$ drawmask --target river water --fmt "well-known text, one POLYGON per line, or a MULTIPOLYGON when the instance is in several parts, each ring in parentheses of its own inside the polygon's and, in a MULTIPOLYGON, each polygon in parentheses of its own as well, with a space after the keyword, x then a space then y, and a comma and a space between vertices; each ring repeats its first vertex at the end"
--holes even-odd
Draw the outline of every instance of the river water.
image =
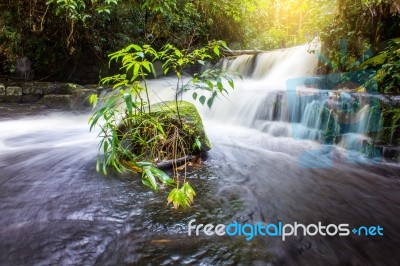
MULTIPOLYGON (((252 79, 244 79, 225 103, 217 103, 212 112, 202 110, 207 133, 213 146, 201 168, 190 169, 189 178, 198 195, 192 208, 177 211, 166 205, 167 191, 152 192, 145 188, 138 177, 112 172, 105 176, 95 171, 98 140, 95 133, 89 133, 87 122, 89 115, 54 111, 21 116, 10 114, 2 116, 0 123, 0 265, 398 265, 400 258, 398 250, 400 243, 399 219, 400 215, 400 165, 379 159, 369 159, 357 150, 345 149, 340 145, 322 145, 318 140, 317 127, 301 118, 288 122, 284 115, 271 117, 253 115, 247 105, 257 106, 246 95, 277 95, 276 91, 260 92, 259 84, 252 79), (272 223, 335 224, 346 223, 351 227, 380 225, 384 230, 384 236, 360 236, 352 234, 346 237, 332 236, 292 236, 283 241, 278 237, 256 237, 247 242, 244 236, 188 236, 188 222, 195 218, 197 223, 227 224, 236 221, 242 223, 272 223), (240 99, 248 101, 239 112, 224 112, 231 104, 238 108, 240 99), (300 129, 302 124, 309 130, 300 129)), ((299 102, 303 113, 313 101, 299 102)), ((363 132, 353 132, 359 136, 363 132)))

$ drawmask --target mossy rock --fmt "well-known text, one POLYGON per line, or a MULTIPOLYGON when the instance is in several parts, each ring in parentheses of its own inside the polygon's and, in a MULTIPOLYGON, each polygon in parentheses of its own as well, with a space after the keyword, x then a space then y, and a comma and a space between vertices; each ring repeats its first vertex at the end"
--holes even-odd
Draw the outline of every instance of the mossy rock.
MULTIPOLYGON (((207 136, 205 132, 203 123, 201 117, 198 112, 196 108, 192 103, 185 101, 178 101, 177 103, 174 101, 167 101, 151 105, 151 112, 161 112, 167 116, 171 117, 171 122, 176 123, 180 120, 182 121, 181 129, 185 135, 186 142, 192 146, 196 142, 196 138, 201 143, 200 151, 207 151, 211 149, 211 145, 207 136), (179 116, 177 110, 177 105, 178 103, 179 116)), ((196 153, 196 149, 192 149, 192 153, 196 153)))

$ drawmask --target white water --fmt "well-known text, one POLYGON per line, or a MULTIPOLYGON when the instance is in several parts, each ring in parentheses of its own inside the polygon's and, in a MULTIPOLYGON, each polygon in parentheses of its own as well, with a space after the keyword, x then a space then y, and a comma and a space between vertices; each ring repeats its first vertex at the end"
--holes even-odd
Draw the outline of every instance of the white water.
POLYGON ((1 121, 0 140, 0 149, 1 153, 8 153, 24 151, 35 149, 49 148, 74 147, 80 147, 85 148, 90 147, 95 147, 98 141, 95 132, 88 133, 88 115, 74 115, 63 113, 52 113, 54 114, 34 117, 22 118, 23 119, 1 121))

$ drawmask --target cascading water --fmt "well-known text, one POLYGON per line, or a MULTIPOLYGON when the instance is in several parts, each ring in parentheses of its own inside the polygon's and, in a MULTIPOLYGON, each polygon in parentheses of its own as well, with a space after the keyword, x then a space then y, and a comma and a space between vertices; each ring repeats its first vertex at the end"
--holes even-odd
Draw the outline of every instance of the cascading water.
POLYGON ((233 60, 228 60, 222 65, 230 70, 255 79, 259 79, 268 80, 271 86, 284 85, 285 79, 314 74, 318 61, 316 56, 308 52, 309 48, 309 44, 296 47, 261 53, 254 56, 252 55, 242 55, 233 60))
MULTIPOLYGON (((360 157, 330 143, 335 143, 358 150, 361 137, 365 139, 375 121, 371 114, 374 109, 373 98, 363 93, 357 95, 339 86, 342 90, 320 90, 320 78, 301 79, 312 74, 317 62, 316 58, 306 52, 306 46, 252 56, 241 56, 233 61, 225 62, 225 66, 243 73, 245 79, 236 81, 236 88, 226 97, 214 102, 212 109, 202 108, 207 133, 213 147, 202 167, 189 169, 188 177, 197 194, 193 208, 176 211, 166 206, 167 191, 161 189, 158 193, 147 190, 141 183, 140 177, 112 172, 105 176, 95 171, 97 148, 96 134, 88 132, 87 119, 91 114, 55 113, 20 118, 16 116, 0 117, 0 265, 333 265, 397 265, 400 258, 397 249, 400 244, 398 223, 400 200, 397 193, 400 189, 398 165, 378 161, 351 159, 360 157), (291 236, 284 242, 278 237, 257 236, 247 242, 244 237, 188 236, 188 222, 195 218, 197 224, 259 223, 270 223, 337 224, 346 223, 352 227, 378 225, 384 228, 384 236, 291 236), (346 112, 348 106, 355 108, 356 112, 346 112), (287 86, 286 79, 294 81, 287 86)), ((174 81, 170 79, 149 81, 153 100, 173 96, 174 81)), ((190 94, 183 98, 192 99, 190 94)))
POLYGON ((207 117, 214 119, 221 123, 233 123, 257 129, 274 136, 287 137, 298 139, 309 139, 327 143, 336 143, 343 147, 361 151, 365 140, 369 139, 367 134, 371 132, 371 123, 376 123, 379 118, 376 113, 370 112, 370 103, 363 100, 372 96, 367 93, 354 93, 347 90, 347 84, 338 82, 333 88, 327 89, 321 81, 322 77, 313 77, 318 61, 317 56, 307 52, 308 46, 304 45, 288 49, 262 53, 257 55, 242 55, 232 60, 225 60, 222 65, 225 69, 244 75, 244 81, 237 81, 235 91, 230 93, 228 100, 223 99, 207 113, 207 117), (357 108, 347 114, 341 105, 352 103, 357 103, 357 108), (290 84, 300 82, 294 86, 290 84))

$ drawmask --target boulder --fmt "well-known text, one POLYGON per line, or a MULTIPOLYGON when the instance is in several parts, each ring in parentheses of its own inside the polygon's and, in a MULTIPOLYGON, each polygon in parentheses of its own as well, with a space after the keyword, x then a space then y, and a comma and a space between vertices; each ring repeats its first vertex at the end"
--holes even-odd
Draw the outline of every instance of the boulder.
POLYGON ((38 101, 42 98, 42 95, 38 94, 23 94, 22 97, 22 103, 34 103, 38 101))
POLYGON ((30 95, 43 95, 43 85, 47 85, 47 83, 31 82, 27 82, 23 84, 22 83, 23 94, 30 95))
POLYGON ((71 107, 73 99, 73 95, 65 95, 51 94, 47 94, 49 95, 44 95, 44 96, 40 101, 39 103, 43 104, 50 108, 52 108, 59 109, 59 108, 63 109, 67 109, 67 110, 71 109, 71 107))
POLYGON ((22 99, 22 89, 21 87, 13 86, 8 86, 10 87, 6 87, 5 98, 5 102, 16 103, 16 102, 20 102, 22 99))
POLYGON ((71 103, 71 109, 75 110, 79 110, 90 109, 91 107, 91 105, 89 101, 89 96, 93 94, 97 94, 97 90, 91 89, 87 89, 83 87, 82 88, 74 90, 72 94, 73 98, 73 100, 71 103))
MULTIPOLYGON (((151 105, 151 113, 146 112, 137 117, 133 113, 130 118, 123 118, 118 125, 116 131, 119 136, 120 143, 124 151, 119 151, 123 157, 130 153, 134 154, 135 160, 152 162, 158 167, 165 169, 183 164, 195 158, 202 153, 211 149, 211 145, 206 135, 201 118, 195 106, 189 102, 179 101, 179 116, 176 107, 176 103, 172 100, 151 105)), ((127 161, 132 158, 126 157, 127 161)))
POLYGON ((43 94, 70 94, 70 90, 68 86, 68 84, 62 83, 44 82, 42 82, 37 84, 40 85, 40 86, 43 92, 43 94))
MULTIPOLYGON (((198 139, 201 145, 201 151, 207 151, 211 149, 211 145, 207 136, 205 132, 202 120, 196 108, 192 103, 184 101, 178 101, 179 115, 181 119, 182 123, 182 131, 188 136, 187 140, 191 145, 198 139)), ((168 101, 155 104, 151 105, 151 111, 154 112, 160 111, 165 113, 171 116, 174 121, 179 120, 178 114, 176 108, 176 101, 168 101)))

